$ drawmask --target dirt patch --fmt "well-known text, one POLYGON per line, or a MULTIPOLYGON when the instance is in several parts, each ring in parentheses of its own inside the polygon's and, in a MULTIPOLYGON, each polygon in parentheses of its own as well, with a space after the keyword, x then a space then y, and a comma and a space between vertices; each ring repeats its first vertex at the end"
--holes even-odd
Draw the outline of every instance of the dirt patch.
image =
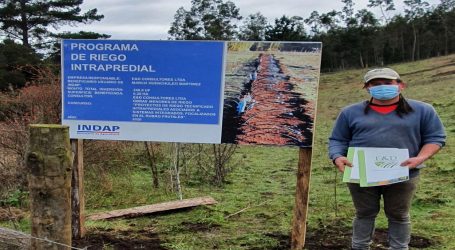
POLYGON ((89 234, 82 239, 78 240, 73 240, 73 247, 84 248, 86 247, 87 250, 102 250, 107 248, 116 250, 141 249, 167 250, 168 249, 161 246, 162 243, 158 235, 154 232, 153 228, 136 231, 101 231, 89 234))
POLYGON ((427 69, 421 70, 405 73, 399 74, 402 76, 412 75, 414 74, 427 72, 432 71, 437 69, 446 68, 444 67, 454 66, 455 64, 455 63, 451 63, 447 64, 431 68, 427 69))
MULTIPOLYGON (((329 226, 322 226, 319 228, 314 230, 308 229, 305 244, 305 249, 314 250, 337 250, 350 249, 351 237, 351 229, 341 225, 331 225, 329 226)), ((387 229, 376 229, 373 242, 371 246, 371 250, 384 250, 388 249, 387 236, 387 229)), ((420 249, 424 249, 435 245, 438 243, 429 239, 416 235, 412 235, 411 238, 410 247, 420 249)), ((273 250, 291 249, 290 240, 289 235, 285 235, 278 233, 271 233, 265 235, 275 239, 280 243, 273 250)))
POLYGON ((452 71, 449 71, 438 73, 432 76, 432 77, 445 76, 451 75, 455 74, 455 70, 450 70, 452 71))
MULTIPOLYGON (((87 250, 118 249, 150 249, 163 250, 168 249, 162 246, 163 242, 160 240, 159 235, 155 233, 154 228, 147 228, 137 231, 118 231, 110 230, 93 232, 89 234, 84 238, 80 240, 73 240, 73 247, 83 248, 87 247, 87 250)), ((351 234, 352 232, 350 228, 345 226, 341 223, 335 223, 332 225, 321 225, 316 229, 308 229, 306 237, 305 249, 314 250, 337 250, 350 249, 351 234)), ((278 250, 291 249, 290 235, 274 232, 265 234, 265 236, 274 239, 278 242, 277 246, 270 250, 278 250)), ((377 229, 375 233, 373 243, 370 248, 373 250, 386 250, 388 246, 387 239, 387 229, 377 229)), ((181 225, 187 229, 196 232, 207 232, 219 229, 220 225, 216 224, 198 223, 183 222, 181 225)), ((411 235, 410 247, 417 249, 425 249, 429 247, 433 247, 439 243, 436 241, 416 235, 411 235)), ((250 246, 248 249, 252 250, 257 249, 263 249, 250 246)))

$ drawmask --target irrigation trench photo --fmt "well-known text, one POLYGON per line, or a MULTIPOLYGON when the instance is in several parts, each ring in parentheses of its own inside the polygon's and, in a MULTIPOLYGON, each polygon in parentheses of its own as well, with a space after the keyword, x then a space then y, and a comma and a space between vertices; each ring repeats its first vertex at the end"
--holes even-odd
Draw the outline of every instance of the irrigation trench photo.
POLYGON ((313 132, 321 56, 321 43, 301 42, 229 42, 226 63, 222 143, 276 145, 294 145, 302 147, 312 147, 313 132))

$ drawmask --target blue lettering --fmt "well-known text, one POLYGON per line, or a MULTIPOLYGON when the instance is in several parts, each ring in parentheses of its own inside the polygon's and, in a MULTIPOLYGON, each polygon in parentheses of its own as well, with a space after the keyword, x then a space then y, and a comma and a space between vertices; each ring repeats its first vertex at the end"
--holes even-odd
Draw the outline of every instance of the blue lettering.
POLYGON ((108 131, 112 132, 117 131, 120 129, 120 126, 111 126, 107 125, 103 126, 99 125, 84 125, 78 124, 78 131, 108 131))

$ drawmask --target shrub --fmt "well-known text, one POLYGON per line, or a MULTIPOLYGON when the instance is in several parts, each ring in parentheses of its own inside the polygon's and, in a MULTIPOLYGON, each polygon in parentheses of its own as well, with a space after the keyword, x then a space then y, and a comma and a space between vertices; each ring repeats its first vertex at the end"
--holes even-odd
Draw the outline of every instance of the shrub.
POLYGON ((49 68, 29 67, 30 71, 34 76, 32 81, 25 87, 16 91, 5 93, 0 93, 0 179, 2 183, 0 187, 0 194, 8 192, 9 190, 26 189, 25 158, 26 148, 28 141, 28 125, 38 123, 60 123, 61 103, 60 77, 49 68))

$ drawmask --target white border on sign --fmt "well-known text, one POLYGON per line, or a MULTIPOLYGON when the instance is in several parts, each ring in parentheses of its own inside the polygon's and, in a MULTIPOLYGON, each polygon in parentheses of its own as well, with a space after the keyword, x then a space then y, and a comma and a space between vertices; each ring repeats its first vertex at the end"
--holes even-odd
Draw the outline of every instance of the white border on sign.
POLYGON ((144 141, 178 142, 189 143, 220 143, 221 139, 221 124, 212 125, 198 124, 157 123, 137 122, 98 121, 82 120, 63 120, 62 124, 70 126, 70 138, 105 140, 121 140, 144 141))

